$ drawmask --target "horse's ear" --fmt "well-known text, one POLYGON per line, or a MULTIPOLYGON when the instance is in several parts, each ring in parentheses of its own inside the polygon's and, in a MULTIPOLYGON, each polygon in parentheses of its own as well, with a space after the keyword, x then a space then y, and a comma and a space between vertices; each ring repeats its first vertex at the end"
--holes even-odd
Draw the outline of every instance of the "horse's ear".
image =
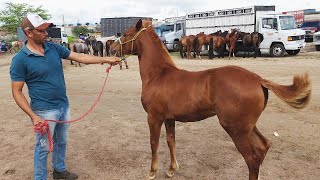
POLYGON ((141 29, 142 27, 142 20, 141 19, 137 22, 136 27, 136 29, 137 31, 141 29))

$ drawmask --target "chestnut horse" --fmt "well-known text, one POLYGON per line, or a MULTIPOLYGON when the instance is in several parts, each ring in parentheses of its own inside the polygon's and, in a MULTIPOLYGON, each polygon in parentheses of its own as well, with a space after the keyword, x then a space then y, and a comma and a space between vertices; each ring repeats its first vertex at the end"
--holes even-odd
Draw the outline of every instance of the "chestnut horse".
POLYGON ((105 53, 107 57, 110 57, 111 55, 110 51, 110 47, 114 42, 116 40, 109 39, 111 40, 107 40, 105 44, 105 53))
POLYGON ((196 55, 196 50, 198 46, 198 41, 196 37, 197 36, 191 35, 187 36, 183 36, 180 41, 179 45, 180 53, 181 58, 184 58, 186 55, 188 60, 189 59, 191 58, 191 52, 194 51, 194 58, 196 55))
POLYGON ((249 180, 258 180, 259 168, 264 159, 271 144, 259 131, 256 125, 257 120, 266 106, 268 97, 268 89, 275 93, 279 98, 294 108, 304 108, 308 103, 311 97, 311 84, 308 74, 294 76, 292 85, 286 86, 277 84, 271 81, 262 78, 258 75, 243 68, 236 66, 228 66, 193 72, 177 68, 171 58, 168 52, 150 24, 152 22, 147 22, 139 20, 135 27, 129 28, 120 39, 122 40, 115 43, 111 46, 112 51, 115 52, 120 50, 125 54, 137 53, 139 61, 140 72, 142 83, 141 101, 144 109, 147 113, 147 117, 150 133, 150 140, 152 156, 151 168, 147 177, 149 179, 154 179, 158 168, 158 155, 159 139, 162 125, 165 124, 168 146, 170 150, 171 159, 169 169, 166 173, 171 178, 178 169, 178 165, 176 157, 175 125, 175 121, 186 122, 196 122, 217 115, 221 125, 230 136, 238 150, 244 158, 249 170, 249 180))
POLYGON ((235 48, 236 43, 239 38, 239 31, 236 29, 231 29, 231 33, 229 33, 226 37, 226 44, 228 45, 229 53, 229 60, 232 54, 233 57, 235 57, 235 52, 234 54, 235 48))
POLYGON ((222 57, 223 58, 224 58, 224 54, 226 47, 226 36, 228 35, 228 31, 225 31, 222 33, 218 31, 215 33, 210 34, 209 49, 209 59, 215 58, 213 52, 215 49, 218 54, 218 58, 222 57))

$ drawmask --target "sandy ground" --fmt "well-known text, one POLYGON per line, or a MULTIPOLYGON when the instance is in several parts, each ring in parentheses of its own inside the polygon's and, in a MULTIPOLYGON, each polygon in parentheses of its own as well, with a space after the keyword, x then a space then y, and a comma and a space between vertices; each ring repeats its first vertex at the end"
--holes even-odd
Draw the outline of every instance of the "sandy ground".
MULTIPOLYGON (((145 179, 150 166, 151 152, 149 142, 149 132, 145 112, 140 104, 141 83, 137 58, 133 56, 128 58, 130 69, 120 71, 118 66, 112 68, 101 100, 93 112, 82 121, 71 124, 69 135, 67 158, 68 169, 79 174, 80 179, 107 180, 111 179, 132 180, 145 179)), ((306 109, 300 110, 293 109, 277 98, 274 94, 270 93, 268 105, 257 123, 259 129, 273 143, 268 153, 261 169, 261 179, 272 180, 284 179, 288 180, 318 180, 320 175, 320 52, 309 52, 305 51, 293 57, 289 56, 281 58, 264 57, 255 59, 251 58, 218 59, 210 60, 182 60, 174 53, 172 57, 179 68, 194 71, 229 65, 237 65, 248 69, 267 79, 283 84, 291 84, 293 75, 297 73, 309 72, 313 84, 312 89, 313 93, 311 103, 306 109), (274 132, 278 133, 279 137, 273 136, 274 132)), ((243 158, 238 152, 230 138, 218 123, 217 117, 213 117, 197 123, 176 123, 177 156, 180 168, 172 180, 183 180, 248 179, 248 170, 243 158)), ((0 108, 1 115, 0 122, 0 179, 10 180, 33 179, 33 152, 35 141, 35 136, 30 120, 15 103, 12 97, 11 92, 9 72, 10 62, 13 55, 5 55, 0 57, 0 108)), ((66 83, 73 119, 81 116, 92 104, 96 98, 106 75, 104 65, 85 65, 81 68, 69 65, 69 61, 64 61, 66 83)), ((165 136, 165 129, 163 126, 161 135, 159 151, 159 170, 155 179, 166 179, 165 172, 169 165, 170 159, 165 136)), ((50 167, 49 172, 49 179, 52 179, 50 167)), ((23 88, 27 94, 27 88, 23 88)))

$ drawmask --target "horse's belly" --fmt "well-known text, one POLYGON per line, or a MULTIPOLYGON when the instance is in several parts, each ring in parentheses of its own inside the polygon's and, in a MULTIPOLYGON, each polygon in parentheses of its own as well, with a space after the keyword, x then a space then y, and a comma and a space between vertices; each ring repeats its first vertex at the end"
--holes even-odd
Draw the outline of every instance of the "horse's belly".
POLYGON ((203 120, 209 117, 215 116, 217 114, 214 112, 200 112, 198 113, 193 113, 181 115, 176 115, 174 118, 175 121, 184 122, 194 122, 203 120))

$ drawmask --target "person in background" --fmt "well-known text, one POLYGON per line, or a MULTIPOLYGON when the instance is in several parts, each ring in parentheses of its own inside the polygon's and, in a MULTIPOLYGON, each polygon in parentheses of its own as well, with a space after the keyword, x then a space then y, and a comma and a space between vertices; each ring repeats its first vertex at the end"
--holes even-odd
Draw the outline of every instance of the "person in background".
MULTIPOLYGON (((31 119, 33 126, 43 125, 45 119, 50 119, 62 121, 66 121, 70 119, 69 101, 66 92, 66 86, 61 59, 67 59, 87 64, 91 64, 108 63, 114 65, 120 62, 120 59, 116 57, 100 57, 72 52, 59 44, 47 41, 48 35, 46 29, 53 24, 45 22, 38 14, 30 14, 23 18, 21 26, 27 37, 22 49, 18 53, 12 60, 10 71, 13 97, 17 104, 31 119), (30 105, 23 92, 23 88, 25 84, 28 86, 28 94, 31 100, 30 105)), ((66 163, 66 157, 67 137, 69 124, 60 124, 53 122, 49 122, 50 132, 53 138, 54 144, 52 155, 53 179, 77 179, 78 175, 67 170, 66 163)), ((37 131, 36 136, 36 142, 34 154, 34 180, 46 180, 48 172, 47 167, 47 159, 49 151, 49 145, 46 133, 42 136, 37 131)))
MULTIPOLYGON (((121 71, 122 69, 122 61, 125 63, 126 67, 126 69, 130 69, 129 68, 126 58, 124 54, 122 54, 118 56, 121 56, 121 62, 119 63, 120 69, 121 71)), ((117 41, 118 41, 121 36, 122 36, 120 32, 119 31, 116 35, 115 43, 117 41)))

